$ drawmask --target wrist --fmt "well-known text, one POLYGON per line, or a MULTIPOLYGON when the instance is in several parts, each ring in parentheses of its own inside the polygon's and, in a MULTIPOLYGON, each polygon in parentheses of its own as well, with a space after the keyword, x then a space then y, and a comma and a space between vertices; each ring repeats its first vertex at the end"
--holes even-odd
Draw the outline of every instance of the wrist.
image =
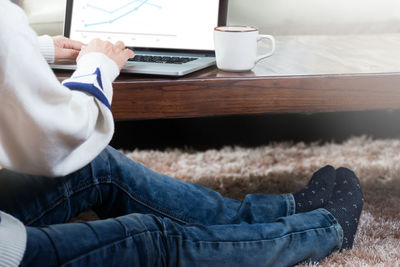
POLYGON ((77 63, 77 70, 75 74, 79 75, 81 73, 88 73, 95 71, 96 68, 100 68, 102 72, 102 76, 106 77, 112 83, 116 78, 119 75, 120 71, 117 64, 111 59, 102 53, 96 52, 91 52, 80 57, 77 63))

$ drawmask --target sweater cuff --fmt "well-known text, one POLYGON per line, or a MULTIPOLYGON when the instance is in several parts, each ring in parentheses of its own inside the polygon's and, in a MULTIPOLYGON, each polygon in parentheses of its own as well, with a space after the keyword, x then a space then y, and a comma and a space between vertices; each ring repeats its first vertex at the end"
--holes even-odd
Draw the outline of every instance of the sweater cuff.
POLYGON ((92 73, 98 68, 100 67, 103 78, 107 78, 108 81, 112 83, 116 78, 119 75, 120 71, 116 63, 111 59, 102 53, 96 52, 92 52, 83 56, 78 60, 77 64, 77 68, 72 77, 92 73))
POLYGON ((111 108, 112 94, 113 96, 112 83, 119 74, 119 69, 116 63, 108 57, 102 53, 93 52, 85 55, 80 58, 77 63, 77 68, 71 78, 64 80, 62 84, 72 90, 77 90, 85 92, 92 95, 109 109, 111 108))
POLYGON ((0 211, 0 216, 1 220, 0 227, 0 266, 19 266, 24 254, 26 246, 27 240, 27 235, 25 227, 20 221, 10 215, 0 211))
POLYGON ((39 37, 38 36, 40 51, 41 53, 48 63, 54 63, 55 55, 54 41, 53 40, 50 36, 46 35, 44 35, 39 37))

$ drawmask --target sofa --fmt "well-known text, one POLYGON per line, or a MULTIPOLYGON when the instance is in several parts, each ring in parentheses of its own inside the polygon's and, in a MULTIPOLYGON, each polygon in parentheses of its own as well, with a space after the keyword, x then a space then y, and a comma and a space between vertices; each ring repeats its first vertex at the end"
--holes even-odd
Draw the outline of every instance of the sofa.
POLYGON ((52 36, 62 34, 63 32, 64 15, 66 2, 65 0, 19 0, 17 4, 19 4, 25 11, 28 17, 30 24, 35 31, 40 35, 44 34, 48 34, 52 36))
MULTIPOLYGON (((261 32, 277 35, 305 35, 322 34, 326 35, 343 34, 395 33, 400 31, 400 1, 395 0, 284 0, 229 0, 228 19, 228 24, 234 25, 250 25, 259 27, 261 32)), ((23 7, 27 14, 32 27, 40 34, 46 34, 55 35, 62 34, 65 8, 65 0, 13 0, 23 7)))

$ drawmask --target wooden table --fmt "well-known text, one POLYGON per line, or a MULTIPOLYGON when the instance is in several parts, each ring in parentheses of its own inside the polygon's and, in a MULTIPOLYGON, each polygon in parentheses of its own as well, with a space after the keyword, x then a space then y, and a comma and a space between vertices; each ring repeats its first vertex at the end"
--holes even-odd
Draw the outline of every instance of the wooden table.
MULTIPOLYGON (((400 109, 400 34, 344 36, 277 36, 277 48, 276 53, 256 66, 252 71, 244 73, 230 73, 219 71, 215 66, 180 78, 171 78, 133 75, 121 75, 114 83, 114 96, 112 106, 114 117, 119 120, 136 119, 174 118, 248 114, 314 112, 396 109, 400 109)), ((58 72, 57 76, 61 81, 71 74, 66 72, 58 72)))

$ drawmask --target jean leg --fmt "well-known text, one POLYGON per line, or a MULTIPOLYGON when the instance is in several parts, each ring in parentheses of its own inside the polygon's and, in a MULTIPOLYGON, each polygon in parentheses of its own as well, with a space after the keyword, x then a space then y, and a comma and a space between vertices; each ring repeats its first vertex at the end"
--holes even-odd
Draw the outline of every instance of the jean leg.
POLYGON ((121 153, 112 148, 108 147, 95 159, 87 166, 65 177, 53 178, 20 174, 6 170, 0 170, 0 209, 18 218, 27 225, 33 226, 48 225, 66 222, 83 211, 93 208, 101 218, 115 217, 133 213, 153 214, 157 216, 166 217, 182 223, 196 223, 208 225, 215 224, 231 224, 243 222, 254 223, 271 222, 280 217, 293 215, 295 206, 292 194, 274 195, 250 194, 242 201, 226 198, 213 190, 191 183, 186 183, 159 173, 131 160, 121 153))
POLYGON ((167 218, 162 218, 150 215, 138 214, 132 214, 113 219, 83 223, 78 223, 55 225, 44 228, 27 228, 28 236, 28 243, 22 266, 33 266, 64 266, 196 266, 289 266, 305 260, 317 261, 322 259, 335 250, 339 249, 342 242, 342 230, 332 215, 324 209, 320 209, 307 213, 303 213, 281 218, 272 223, 254 224, 243 223, 231 225, 220 225, 204 226, 195 224, 191 225, 181 225, 167 218))
POLYGON ((66 179, 58 178, 53 179, 45 177, 27 175, 13 172, 3 168, 0 172, 0 210, 7 212, 20 220, 26 225, 31 225, 36 223, 36 219, 50 210, 52 210, 56 220, 48 220, 42 223, 52 223, 64 221, 65 215, 65 207, 64 198, 65 194, 63 185, 66 179))
POLYGON ((25 225, 34 226, 46 225, 66 222, 81 212, 89 209, 94 206, 99 204, 101 200, 101 191, 98 187, 98 179, 94 179, 92 175, 91 166, 89 165, 72 174, 65 177, 50 178, 48 177, 28 175, 17 173, 4 169, 0 170, 0 210, 7 212, 22 221, 25 225))
POLYGON ((93 175, 97 177, 108 177, 113 187, 108 190, 104 189, 102 196, 104 204, 95 211, 103 218, 120 216, 131 213, 149 213, 158 216, 167 217, 183 223, 196 223, 208 225, 217 224, 230 224, 244 222, 252 223, 271 222, 280 217, 294 214, 295 210, 294 198, 291 194, 276 195, 248 194, 243 201, 227 198, 212 190, 199 185, 181 181, 156 172, 134 161, 109 146, 102 154, 102 157, 93 162, 93 175), (110 173, 105 173, 107 165, 109 166, 110 173))

